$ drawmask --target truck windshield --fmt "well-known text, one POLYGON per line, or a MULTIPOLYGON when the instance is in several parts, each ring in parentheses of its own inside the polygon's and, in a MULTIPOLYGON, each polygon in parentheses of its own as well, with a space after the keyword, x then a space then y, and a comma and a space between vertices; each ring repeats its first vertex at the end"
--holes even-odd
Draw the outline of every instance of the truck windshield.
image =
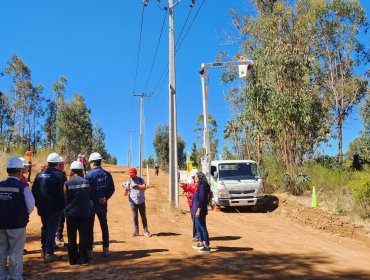
POLYGON ((223 180, 238 180, 259 179, 260 175, 258 167, 256 163, 246 162, 242 162, 244 163, 227 163, 219 164, 219 178, 223 180))

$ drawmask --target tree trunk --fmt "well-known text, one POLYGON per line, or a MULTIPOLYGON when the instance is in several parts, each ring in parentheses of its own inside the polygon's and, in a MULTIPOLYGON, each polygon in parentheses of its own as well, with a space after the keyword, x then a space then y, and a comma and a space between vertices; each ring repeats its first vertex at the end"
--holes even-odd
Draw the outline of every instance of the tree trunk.
POLYGON ((337 127, 338 143, 338 164, 341 166, 343 162, 343 150, 342 152, 343 146, 343 141, 342 128, 343 124, 342 121, 342 117, 339 112, 338 115, 337 127))

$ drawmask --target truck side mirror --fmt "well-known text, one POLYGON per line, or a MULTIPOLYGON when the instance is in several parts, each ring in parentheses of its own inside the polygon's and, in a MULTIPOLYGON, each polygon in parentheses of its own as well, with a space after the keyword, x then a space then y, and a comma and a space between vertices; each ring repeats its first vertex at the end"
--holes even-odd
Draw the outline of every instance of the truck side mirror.
POLYGON ((265 169, 264 173, 264 177, 268 177, 269 174, 267 169, 266 171, 265 169))
POLYGON ((217 179, 218 177, 218 172, 216 171, 215 171, 213 176, 215 176, 213 177, 217 179))

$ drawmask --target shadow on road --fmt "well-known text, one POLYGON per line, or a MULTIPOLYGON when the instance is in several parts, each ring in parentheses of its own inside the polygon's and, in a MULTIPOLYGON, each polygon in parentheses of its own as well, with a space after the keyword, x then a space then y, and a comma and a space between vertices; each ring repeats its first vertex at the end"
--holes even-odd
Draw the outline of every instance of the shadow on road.
POLYGON ((217 252, 238 252, 253 251, 253 248, 247 247, 235 247, 217 246, 214 248, 211 249, 214 250, 217 252))
POLYGON ((152 234, 152 236, 177 236, 182 235, 178 233, 166 232, 160 232, 158 233, 152 234))
POLYGON ((211 242, 212 241, 224 241, 237 240, 242 238, 239 236, 217 236, 219 237, 215 236, 217 237, 211 237, 209 238, 211 242))

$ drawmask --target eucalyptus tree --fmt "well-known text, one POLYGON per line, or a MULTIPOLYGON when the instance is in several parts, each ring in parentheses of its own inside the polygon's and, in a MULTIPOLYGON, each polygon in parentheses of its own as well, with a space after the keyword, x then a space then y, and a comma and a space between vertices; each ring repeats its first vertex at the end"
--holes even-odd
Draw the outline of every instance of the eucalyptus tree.
POLYGON ((333 120, 336 127, 336 133, 338 140, 338 162, 342 165, 343 158, 342 154, 343 146, 343 124, 348 116, 356 105, 358 105, 367 92, 367 81, 361 76, 356 74, 359 66, 369 62, 369 54, 359 39, 360 33, 368 28, 368 24, 366 20, 366 14, 359 1, 335 0, 327 1, 321 0, 315 1, 312 6, 318 17, 316 23, 316 31, 317 36, 313 42, 313 46, 319 58, 322 81, 321 85, 324 89, 327 100, 333 113, 333 120))
POLYGON ((290 169, 302 164, 304 156, 313 152, 314 147, 324 140, 328 132, 327 123, 327 111, 317 83, 317 62, 315 56, 311 51, 310 46, 315 38, 315 16, 310 12, 310 1, 297 1, 291 4, 286 1, 270 1, 269 9, 262 9, 260 5, 256 5, 257 15, 238 15, 236 11, 232 11, 233 21, 242 39, 242 53, 256 62, 254 74, 243 87, 236 88, 230 92, 228 97, 237 113, 238 122, 248 126, 250 135, 254 138, 256 154, 260 154, 263 150, 262 142, 268 142, 269 146, 281 156, 286 167, 290 169))
POLYGON ((82 96, 83 95, 75 94, 72 101, 66 101, 58 108, 57 128, 58 132, 57 139, 57 147, 66 157, 69 160, 73 159, 77 153, 84 151, 87 153, 91 152, 92 148, 92 135, 93 131, 90 116, 90 111, 87 107, 82 96))
POLYGON ((11 135, 12 131, 14 127, 12 117, 12 110, 10 104, 9 99, 5 93, 4 92, 0 92, 0 146, 2 150, 8 150, 10 143, 9 138, 11 135))
MULTIPOLYGON (((211 158, 213 159, 217 156, 218 150, 219 139, 217 139, 217 134, 218 126, 216 121, 212 114, 208 114, 209 128, 209 134, 210 146, 211 158)), ((196 121, 194 131, 200 134, 196 137, 201 140, 202 146, 203 144, 203 138, 204 126, 203 119, 204 121, 204 116, 205 115, 201 114, 196 121)))

